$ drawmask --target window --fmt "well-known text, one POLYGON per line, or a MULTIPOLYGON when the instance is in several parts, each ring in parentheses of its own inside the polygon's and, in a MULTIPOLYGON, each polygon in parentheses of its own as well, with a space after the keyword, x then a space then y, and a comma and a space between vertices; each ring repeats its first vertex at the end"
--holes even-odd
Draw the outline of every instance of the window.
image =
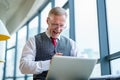
POLYGON ((67 18, 66 27, 63 31, 62 34, 63 35, 67 37, 69 37, 69 26, 70 28, 69 23, 69 9, 66 9, 67 14, 68 14, 67 18))
POLYGON ((8 49, 7 54, 6 67, 6 72, 7 70, 6 74, 6 77, 13 77, 14 75, 14 65, 15 53, 15 49, 14 48, 9 50, 8 49))
POLYGON ((119 75, 120 73, 120 58, 118 59, 112 60, 111 63, 111 73, 114 75, 119 75))
MULTIPOLYGON (((100 55, 99 48, 98 30, 97 15, 97 11, 96 6, 97 8, 96 4, 96 0, 74 0, 75 10, 75 22, 76 42, 78 43, 81 53, 90 58, 97 58, 101 57, 98 55, 100 55)), ((97 69, 95 70, 100 71, 100 66, 98 65, 97 69)), ((98 74, 93 74, 96 75, 102 75, 100 74, 102 73, 98 72, 98 74)))
MULTIPOLYGON (((4 62, 5 54, 5 48, 6 46, 5 45, 6 41, 0 41, 0 60, 3 60, 4 62)), ((0 74, 0 80, 2 80, 3 75, 4 63, 0 62, 0 72, 1 76, 0 74)))
POLYGON ((61 0, 63 1, 59 0, 55 0, 55 6, 63 7, 64 5, 68 0, 61 0))
POLYGON ((13 34, 10 38, 10 39, 6 41, 8 41, 8 45, 7 48, 9 48, 15 46, 16 38, 16 34, 13 34))
MULTIPOLYGON (((119 45, 120 41, 120 38, 118 34, 120 34, 120 21, 119 23, 120 19, 120 9, 119 11, 120 4, 119 6, 120 0, 106 0, 106 5, 107 13, 108 27, 109 42, 110 54, 113 54, 120 51, 120 43, 119 45)), ((120 74, 120 67, 119 69, 120 65, 120 57, 119 59, 113 60, 111 62, 111 73, 114 74, 120 74)))
POLYGON ((108 29, 109 33, 107 34, 109 34, 109 38, 110 50, 110 54, 112 54, 116 52, 120 51, 120 44, 117 43, 120 43, 120 37, 117 35, 120 34, 120 21, 119 23, 120 19, 120 9, 119 11, 120 4, 119 6, 120 0, 108 0, 106 1, 107 5, 106 3, 107 7, 107 13, 108 17, 107 15, 108 25, 108 29))
POLYGON ((46 21, 48 16, 48 12, 50 11, 51 7, 51 3, 50 3, 42 10, 41 15, 41 32, 47 31, 46 30, 48 26, 46 21))
POLYGON ((26 37, 27 33, 26 35, 27 31, 27 26, 25 26, 18 31, 18 36, 17 49, 17 65, 16 76, 23 76, 23 73, 22 75, 19 69, 19 66, 20 62, 19 64, 21 56, 23 47, 24 47, 26 41, 26 37), (24 33, 24 34, 23 35, 23 33, 24 33), (21 45, 21 43, 22 43, 22 44, 21 45))
POLYGON ((32 20, 29 24, 29 37, 32 37, 38 33, 38 16, 37 16, 33 19, 32 20))

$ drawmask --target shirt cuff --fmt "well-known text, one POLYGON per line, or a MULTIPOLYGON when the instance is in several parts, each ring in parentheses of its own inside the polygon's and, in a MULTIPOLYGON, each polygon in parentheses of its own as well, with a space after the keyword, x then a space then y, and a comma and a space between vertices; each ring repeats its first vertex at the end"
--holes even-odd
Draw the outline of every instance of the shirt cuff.
POLYGON ((44 71, 45 71, 49 70, 50 64, 50 60, 45 60, 47 61, 41 61, 41 66, 43 70, 44 71))

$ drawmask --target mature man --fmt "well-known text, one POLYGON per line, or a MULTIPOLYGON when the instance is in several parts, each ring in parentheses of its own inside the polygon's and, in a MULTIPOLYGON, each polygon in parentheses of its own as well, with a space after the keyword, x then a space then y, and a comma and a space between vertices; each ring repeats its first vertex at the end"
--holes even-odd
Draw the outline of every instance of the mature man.
POLYGON ((61 35, 60 35, 62 31, 66 28, 66 23, 67 15, 66 11, 62 8, 58 7, 55 7, 51 9, 49 13, 46 21, 48 25, 48 27, 46 31, 42 33, 37 34, 35 37, 29 39, 25 45, 23 49, 22 56, 20 62, 20 66, 19 66, 22 73, 27 74, 33 74, 33 79, 36 80, 45 80, 47 73, 47 72, 49 69, 50 64, 51 60, 54 55, 63 56, 77 56, 79 52, 78 53, 78 48, 76 46, 75 42, 71 39, 65 37, 61 35))

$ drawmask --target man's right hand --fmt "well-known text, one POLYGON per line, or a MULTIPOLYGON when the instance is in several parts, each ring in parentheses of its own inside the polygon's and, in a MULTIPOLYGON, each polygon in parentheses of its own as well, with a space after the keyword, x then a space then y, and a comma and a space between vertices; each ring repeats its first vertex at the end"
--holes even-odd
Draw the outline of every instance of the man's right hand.
MULTIPOLYGON (((64 54, 62 53, 57 53, 52 57, 57 56, 62 56, 64 54)), ((51 64, 52 62, 52 58, 50 62, 51 64)))
POLYGON ((64 54, 62 53, 57 53, 52 57, 57 56, 62 56, 64 54))

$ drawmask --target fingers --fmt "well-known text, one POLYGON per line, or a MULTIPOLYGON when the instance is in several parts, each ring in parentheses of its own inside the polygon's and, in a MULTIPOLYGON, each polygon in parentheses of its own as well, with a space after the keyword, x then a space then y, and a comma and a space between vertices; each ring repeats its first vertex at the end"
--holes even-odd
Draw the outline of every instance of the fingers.
MULTIPOLYGON (((64 54, 62 53, 56 53, 52 58, 54 57, 55 56, 62 56, 64 54)), ((50 61, 50 65, 52 63, 52 59, 50 61)))
POLYGON ((62 56, 64 54, 62 53, 56 53, 55 56, 62 56))

